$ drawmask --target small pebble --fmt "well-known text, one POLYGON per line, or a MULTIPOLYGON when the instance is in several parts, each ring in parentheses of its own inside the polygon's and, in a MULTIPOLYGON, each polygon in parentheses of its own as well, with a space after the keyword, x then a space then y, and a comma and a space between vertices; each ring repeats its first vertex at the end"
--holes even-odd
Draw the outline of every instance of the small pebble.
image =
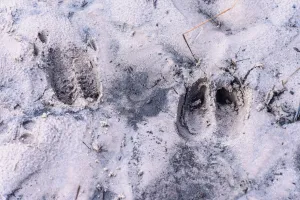
POLYGON ((261 103, 257 106, 256 110, 257 108, 257 111, 262 111, 265 107, 265 105, 261 103))
POLYGON ((117 175, 112 171, 107 175, 110 177, 115 177, 117 175))
POLYGON ((118 195, 118 199, 117 197, 118 200, 125 199, 126 198, 124 194, 118 195))
POLYGON ((100 121, 101 126, 104 127, 109 127, 108 123, 105 121, 100 121))
POLYGON ((138 174, 138 176, 141 176, 145 173, 143 171, 139 171, 138 174))
POLYGON ((101 148, 100 145, 99 145, 94 142, 93 144, 92 142, 92 146, 93 150, 97 151, 95 152, 100 152, 101 148))

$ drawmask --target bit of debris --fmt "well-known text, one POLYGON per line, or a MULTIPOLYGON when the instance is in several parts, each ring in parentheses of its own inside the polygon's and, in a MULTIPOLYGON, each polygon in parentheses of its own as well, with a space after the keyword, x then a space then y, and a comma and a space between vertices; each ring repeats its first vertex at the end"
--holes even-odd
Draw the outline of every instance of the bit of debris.
POLYGON ((80 192, 81 186, 79 184, 75 198, 75 200, 77 200, 80 192))
POLYGON ((272 100, 274 96, 274 90, 275 86, 273 86, 273 87, 268 93, 265 98, 265 105, 269 105, 272 100))
POLYGON ((92 150, 91 147, 90 147, 83 141, 81 142, 90 150, 92 150))
POLYGON ((263 69, 264 65, 262 63, 258 63, 253 66, 255 67, 253 67, 249 70, 248 71, 242 80, 243 85, 245 83, 247 79, 250 74, 254 69, 259 68, 263 69))
POLYGON ((112 170, 108 175, 110 177, 116 177, 116 172, 115 174, 112 170))
POLYGON ((188 48, 196 63, 199 61, 197 60, 195 55, 192 50, 187 40, 187 39, 186 35, 191 32, 197 29, 207 23, 211 21, 213 21, 220 16, 233 9, 236 5, 238 1, 239 0, 235 0, 234 4, 229 8, 212 17, 209 18, 211 19, 208 19, 203 22, 202 22, 191 29, 187 31, 182 35, 185 42, 188 48))
MULTIPOLYGON (((153 4, 153 6, 156 10, 157 6, 157 0, 152 0, 153 4)), ((147 0, 148 3, 150 0, 147 0)))
POLYGON ((124 199, 126 198, 124 194, 120 194, 122 195, 118 195, 117 199, 119 200, 124 199))
POLYGON ((94 142, 92 144, 92 149, 96 151, 98 153, 100 153, 103 149, 104 148, 100 145, 94 142))
POLYGON ((276 90, 275 89, 274 90, 275 86, 273 86, 272 90, 270 90, 266 97, 265 101, 265 105, 268 106, 274 102, 274 98, 277 97, 278 97, 283 94, 286 90, 286 88, 284 88, 276 90))
POLYGON ((300 116, 300 103, 299 101, 299 105, 294 118, 294 122, 298 121, 298 120, 300 116))
POLYGON ((109 124, 105 121, 100 121, 100 125, 103 127, 109 127, 109 124))
POLYGON ((99 184, 97 184, 96 188, 99 190, 103 189, 101 188, 103 187, 99 184))
POLYGON ((95 51, 97 51, 97 48, 95 43, 93 39, 88 39, 87 43, 87 47, 88 46, 95 51))
POLYGON ((291 77, 295 75, 300 69, 300 67, 298 68, 285 80, 283 81, 282 79, 282 85, 285 86, 291 77))
POLYGON ((48 114, 46 113, 44 113, 40 116, 43 118, 47 118, 48 114))
POLYGON ((292 48, 297 52, 300 53, 300 50, 296 47, 292 48))
POLYGON ((106 172, 108 171, 108 168, 107 169, 106 167, 102 169, 106 172))
POLYGON ((143 176, 144 172, 143 171, 139 171, 138 174, 138 176, 143 176))
POLYGON ((277 97, 278 97, 283 94, 286 90, 286 88, 282 88, 282 89, 275 90, 275 86, 273 86, 273 87, 267 94, 265 98, 265 101, 262 103, 258 104, 258 107, 257 105, 256 110, 260 112, 261 111, 265 108, 266 108, 266 106, 269 111, 271 110, 270 105, 271 104, 274 102, 274 98, 277 97))
POLYGON ((81 5, 82 8, 86 7, 88 4, 89 3, 85 0, 84 0, 81 5))

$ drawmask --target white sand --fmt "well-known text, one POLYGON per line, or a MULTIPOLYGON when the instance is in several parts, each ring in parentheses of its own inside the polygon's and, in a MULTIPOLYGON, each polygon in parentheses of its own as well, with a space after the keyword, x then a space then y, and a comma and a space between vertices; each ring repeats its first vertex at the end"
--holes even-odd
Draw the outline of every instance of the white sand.
POLYGON ((294 120, 300 99, 300 72, 293 75, 283 87, 283 83, 300 65, 300 2, 296 0, 278 0, 250 1, 240 0, 232 10, 187 35, 188 40, 195 55, 201 61, 196 64, 181 35, 194 26, 232 5, 234 0, 46 0, 25 1, 21 0, 0 0, 0 199, 7 200, 70 200, 112 200, 116 199, 141 200, 175 200, 224 199, 255 200, 300 199, 300 128, 298 120, 294 120))

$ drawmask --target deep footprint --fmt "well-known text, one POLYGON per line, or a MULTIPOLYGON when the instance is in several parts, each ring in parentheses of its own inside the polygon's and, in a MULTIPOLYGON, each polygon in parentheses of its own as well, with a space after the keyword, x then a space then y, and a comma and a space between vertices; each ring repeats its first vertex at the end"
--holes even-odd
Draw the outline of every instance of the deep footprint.
POLYGON ((205 118, 205 116, 208 92, 207 82, 206 78, 201 78, 192 85, 191 87, 187 88, 186 92, 185 94, 181 96, 179 103, 177 116, 177 120, 176 124, 180 135, 184 137, 188 137, 188 135, 193 135, 197 134, 195 130, 201 130, 201 126, 203 125, 205 118))
POLYGON ((218 89, 216 93, 216 102, 217 104, 222 106, 223 105, 227 105, 234 104, 232 105, 236 106, 236 95, 232 92, 230 92, 226 89, 224 88, 220 88, 222 89, 218 89))

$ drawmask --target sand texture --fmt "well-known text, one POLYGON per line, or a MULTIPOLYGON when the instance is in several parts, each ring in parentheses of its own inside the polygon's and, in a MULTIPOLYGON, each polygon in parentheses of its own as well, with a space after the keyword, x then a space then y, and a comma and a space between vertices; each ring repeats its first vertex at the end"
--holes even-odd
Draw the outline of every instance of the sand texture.
POLYGON ((300 0, 238 0, 234 8, 217 18, 187 34, 186 38, 195 57, 190 52, 183 38, 182 34, 198 24, 216 15, 234 4, 235 0, 0 0, 0 200, 206 200, 300 200, 300 70, 300 7, 300 0))

